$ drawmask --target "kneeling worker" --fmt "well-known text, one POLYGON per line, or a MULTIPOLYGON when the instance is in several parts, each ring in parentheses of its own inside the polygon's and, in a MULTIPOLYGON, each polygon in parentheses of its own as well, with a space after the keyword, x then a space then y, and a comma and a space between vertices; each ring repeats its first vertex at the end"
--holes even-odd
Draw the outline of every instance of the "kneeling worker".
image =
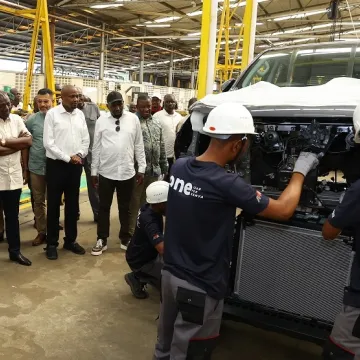
MULTIPOLYGON (((360 171, 359 167, 355 167, 352 175, 352 179, 346 178, 351 185, 346 192, 340 204, 338 205, 325 223, 322 230, 323 236, 326 240, 332 240, 336 238, 344 228, 352 228, 354 232, 355 252, 352 265, 349 286, 345 288, 343 302, 343 307, 342 312, 337 316, 329 339, 324 348, 323 357, 326 360, 345 360, 360 359, 360 255, 357 251, 360 247, 360 223, 359 219, 360 209, 360 171)), ((360 160, 360 106, 358 106, 354 113, 353 118, 355 133, 354 141, 356 146, 353 153, 352 163, 357 164, 360 160)))
POLYGON ((150 284, 160 290, 160 286, 161 272, 163 264, 162 257, 164 249, 163 226, 163 217, 166 211, 166 205, 169 188, 169 184, 164 181, 156 181, 148 186, 146 190, 146 199, 147 203, 140 209, 134 234, 128 246, 126 253, 126 259, 132 272, 125 275, 125 280, 130 287, 133 294, 136 298, 143 299, 147 298, 148 294, 144 289, 144 285, 150 284))
POLYGON ((301 153, 295 165, 290 183, 277 200, 270 199, 256 190, 242 179, 239 174, 227 173, 224 168, 227 164, 238 161, 248 148, 248 137, 255 133, 253 120, 249 111, 242 105, 235 103, 224 103, 212 110, 209 115, 203 130, 211 139, 208 149, 198 158, 180 158, 174 164, 171 172, 167 207, 164 258, 161 285, 162 295, 157 342, 154 359, 161 360, 210 359, 219 333, 223 309, 224 298, 227 293, 236 207, 243 209, 246 213, 279 220, 287 220, 292 216, 298 204, 305 176, 318 162, 317 156, 310 153, 301 153))

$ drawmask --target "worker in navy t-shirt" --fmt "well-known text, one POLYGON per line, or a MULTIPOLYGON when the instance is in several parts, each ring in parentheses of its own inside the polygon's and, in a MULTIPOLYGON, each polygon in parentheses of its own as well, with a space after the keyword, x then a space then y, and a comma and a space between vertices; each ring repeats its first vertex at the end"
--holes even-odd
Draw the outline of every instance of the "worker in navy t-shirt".
POLYGON ((250 214, 281 220, 290 218, 298 205, 305 176, 318 162, 316 155, 309 153, 301 153, 294 167, 294 172, 288 186, 277 200, 270 199, 250 186, 237 174, 226 173, 225 165, 237 160, 246 152, 248 145, 248 137, 255 133, 252 116, 244 106, 236 103, 223 103, 211 111, 202 131, 211 137, 211 142, 205 153, 196 158, 183 158, 176 161, 170 175, 170 184, 166 214, 164 264, 162 275, 162 298, 158 331, 158 339, 155 350, 154 359, 161 360, 210 359, 219 333, 225 295, 227 291, 236 207, 240 208, 250 214))
POLYGON ((148 294, 144 288, 146 284, 154 285, 160 291, 161 272, 163 265, 162 257, 164 250, 163 217, 165 215, 167 198, 169 189, 169 183, 164 181, 156 181, 149 185, 146 190, 146 204, 139 210, 135 231, 126 251, 126 260, 132 272, 125 275, 125 282, 129 285, 134 296, 139 299, 144 299, 148 297, 148 294))
MULTIPOLYGON (((343 305, 343 309, 335 320, 334 326, 328 342, 324 346, 323 358, 327 360, 343 360, 360 359, 360 254, 357 254, 357 250, 360 249, 360 166, 354 168, 351 178, 347 177, 347 181, 351 184, 340 203, 335 209, 323 226, 323 237, 327 240, 333 240, 346 228, 353 231, 354 237, 354 248, 355 252, 351 268, 350 281, 344 292, 343 305)), ((355 132, 354 140, 355 146, 352 153, 353 157, 352 160, 354 164, 359 164, 360 158, 360 105, 355 110, 353 117, 355 132)))

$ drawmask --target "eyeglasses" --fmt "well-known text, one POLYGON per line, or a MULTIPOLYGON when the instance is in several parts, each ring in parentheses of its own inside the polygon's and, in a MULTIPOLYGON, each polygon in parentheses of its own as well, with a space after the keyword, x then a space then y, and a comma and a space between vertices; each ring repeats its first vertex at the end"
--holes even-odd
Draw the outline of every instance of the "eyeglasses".
POLYGON ((120 131, 120 127, 119 124, 120 126, 120 121, 118 120, 116 120, 115 123, 117 125, 115 129, 117 133, 118 132, 120 131))

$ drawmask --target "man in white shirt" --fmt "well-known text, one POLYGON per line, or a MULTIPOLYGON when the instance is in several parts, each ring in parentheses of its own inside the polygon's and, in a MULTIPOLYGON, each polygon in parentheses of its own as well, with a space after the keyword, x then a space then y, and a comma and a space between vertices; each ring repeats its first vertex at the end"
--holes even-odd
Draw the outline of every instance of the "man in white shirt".
POLYGON ((171 167, 174 161, 174 147, 176 135, 176 129, 179 122, 181 121, 182 117, 180 114, 175 111, 176 105, 176 100, 173 94, 169 94, 164 97, 164 109, 156 113, 153 117, 153 119, 159 121, 162 127, 166 154, 169 166, 169 170, 168 173, 170 174, 171 167))
POLYGON ((19 207, 21 193, 23 184, 23 180, 21 162, 21 151, 30 147, 32 143, 32 138, 30 134, 27 130, 22 119, 18 115, 10 114, 12 105, 8 96, 5 92, 0 91, 0 186, 0 201, 2 204, 5 216, 5 222, 8 245, 9 256, 10 260, 26 266, 30 266, 32 262, 22 255, 20 251, 19 207))
POLYGON ((91 251, 92 255, 101 255, 107 248, 107 238, 109 237, 110 215, 110 210, 115 189, 116 189, 119 215, 121 225, 119 236, 121 243, 121 249, 126 250, 130 237, 130 202, 135 184, 135 180, 140 185, 143 181, 146 164, 142 132, 139 120, 136 115, 129 112, 124 112, 124 103, 121 93, 115 91, 108 93, 107 100, 107 105, 110 112, 101 116, 96 123, 95 128, 94 142, 92 152, 92 178, 93 186, 98 187, 100 203, 99 210, 97 236, 97 242, 91 251), (138 165, 138 173, 136 174, 134 166, 136 161, 138 165))
POLYGON ((16 88, 12 88, 10 91, 11 95, 12 95, 12 99, 10 99, 12 104, 12 111, 22 110, 23 104, 21 101, 22 97, 21 93, 16 88))
POLYGON ((77 107, 79 99, 79 91, 73 86, 67 85, 62 88, 61 93, 62 103, 48 111, 45 118, 43 140, 47 158, 46 165, 47 191, 47 242, 46 255, 49 260, 55 260, 58 258, 57 249, 59 237, 59 222, 61 198, 63 193, 65 197, 65 228, 64 249, 71 251, 76 254, 81 255, 85 254, 85 249, 76 242, 77 236, 77 215, 79 203, 79 192, 80 182, 83 166, 83 162, 88 152, 90 140, 84 114, 77 107))

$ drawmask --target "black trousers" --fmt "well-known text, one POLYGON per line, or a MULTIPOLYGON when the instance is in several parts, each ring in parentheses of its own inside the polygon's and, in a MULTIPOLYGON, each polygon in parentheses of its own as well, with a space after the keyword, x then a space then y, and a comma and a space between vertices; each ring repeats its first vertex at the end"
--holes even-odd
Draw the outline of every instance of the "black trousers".
POLYGON ((64 193, 65 203, 65 242, 71 243, 76 241, 77 235, 77 219, 79 204, 79 192, 82 170, 82 166, 68 163, 58 160, 54 160, 47 158, 46 168, 47 192, 47 244, 58 246, 59 234, 59 228, 60 206, 62 194, 64 193))
POLYGON ((5 222, 6 236, 8 244, 8 249, 9 253, 18 254, 20 251, 20 241, 19 218, 19 206, 21 193, 22 189, 12 190, 0 191, 0 201, 2 204, 5 217, 5 222))
POLYGON ((100 175, 99 178, 99 209, 97 233, 99 239, 106 239, 109 237, 110 219, 110 213, 114 192, 116 188, 118 207, 119 219, 121 226, 119 234, 120 241, 126 242, 131 239, 130 228, 130 203, 135 183, 135 177, 128 180, 120 181, 108 179, 100 175))
POLYGON ((174 163, 174 158, 167 158, 168 164, 168 175, 164 178, 164 182, 165 181, 169 182, 170 180, 170 173, 172 166, 174 163))

